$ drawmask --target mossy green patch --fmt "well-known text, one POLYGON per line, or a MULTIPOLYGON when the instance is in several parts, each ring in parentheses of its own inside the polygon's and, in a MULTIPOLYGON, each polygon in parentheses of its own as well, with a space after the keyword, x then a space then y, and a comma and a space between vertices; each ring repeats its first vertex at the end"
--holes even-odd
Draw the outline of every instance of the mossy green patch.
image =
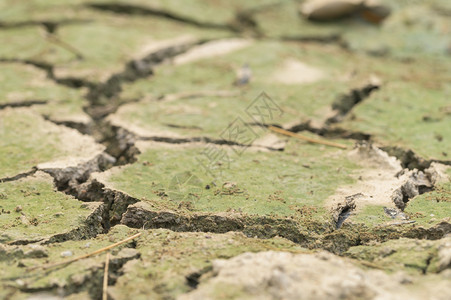
MULTIPOLYGON (((146 132, 140 134, 151 136, 175 136, 187 138, 192 137, 206 137, 215 139, 233 122, 239 117, 242 121, 239 123, 255 123, 254 119, 246 114, 246 109, 252 110, 258 105, 265 105, 259 101, 261 93, 256 93, 247 92, 241 95, 226 97, 203 97, 192 99, 184 99, 168 102, 142 102, 128 105, 114 115, 114 122, 118 122, 141 128, 146 132)), ((270 97, 275 104, 279 106, 281 110, 272 104, 273 116, 266 118, 267 123, 273 122, 279 124, 296 121, 306 121, 310 116, 314 116, 317 109, 334 101, 334 95, 344 92, 344 88, 330 83, 327 92, 323 87, 325 83, 313 84, 302 89, 299 93, 285 94, 285 97, 277 97, 283 94, 283 87, 271 88, 267 86, 260 86, 270 97), (298 97, 301 93, 302 97, 298 97)), ((262 107, 261 113, 266 115, 269 111, 262 107)))
POLYGON ((30 113, 25 113, 15 110, 4 110, 1 114, 2 127, 0 132, 2 137, 0 151, 1 151, 0 160, 2 167, 0 177, 10 177, 28 171, 39 163, 47 161, 59 155, 57 146, 60 141, 58 135, 51 135, 53 141, 49 144, 42 142, 42 135, 37 134, 34 129, 45 128, 45 121, 38 116, 30 113))
POLYGON ((0 106, 5 105, 18 105, 37 104, 33 109, 48 117, 60 120, 86 119, 87 117, 84 113, 82 108, 86 104, 81 90, 72 89, 55 83, 47 78, 46 72, 29 65, 25 65, 18 63, 0 63, 1 72, 0 75, 0 82, 2 86, 0 93, 0 106))
MULTIPOLYGON (((0 48, 0 58, 5 59, 32 59, 37 57, 41 52, 46 50, 49 46, 49 44, 45 40, 42 29, 35 27, 28 28, 18 27, 17 28, 1 29, 0 27, 0 44, 2 45, 0 48)), ((3 13, 5 10, 1 9, 3 13)))
MULTIPOLYGON (((154 77, 142 79, 129 84, 124 84, 121 97, 129 99, 140 99, 144 98, 148 100, 124 106, 111 118, 114 124, 126 128, 142 136, 215 137, 211 135, 222 131, 238 116, 246 122, 256 122, 245 113, 255 108, 259 96, 264 91, 283 112, 282 116, 277 109, 271 110, 272 115, 264 120, 267 123, 284 125, 297 124, 308 121, 325 121, 328 108, 350 90, 359 87, 374 74, 385 83, 409 81, 413 84, 428 87, 438 87, 447 76, 441 59, 430 59, 418 64, 412 65, 387 58, 370 59, 366 56, 356 53, 351 54, 338 48, 295 43, 284 43, 269 41, 256 43, 224 55, 211 58, 207 57, 183 64, 166 65, 156 68, 154 77), (240 87, 235 85, 239 71, 246 63, 252 71, 250 82, 246 85, 240 87), (224 96, 213 96, 215 91, 222 92, 224 96), (427 68, 428 76, 418 72, 427 68), (303 77, 308 82, 295 81, 303 77), (309 82, 309 76, 313 76, 313 80, 309 82), (359 64, 359 70, 354 69, 359 64)), ((268 114, 262 104, 259 111, 268 114)), ((406 92, 404 86, 402 92, 406 92)))
POLYGON ((42 59, 55 65, 55 73, 57 77, 81 77, 89 81, 105 81, 112 75, 123 71, 127 62, 142 58, 162 48, 171 46, 171 39, 173 44, 182 44, 182 41, 174 41, 175 38, 185 37, 188 44, 188 37, 192 38, 191 42, 195 40, 199 40, 228 35, 214 30, 207 30, 203 31, 191 26, 186 26, 160 18, 144 17, 127 18, 123 16, 109 16, 104 19, 82 24, 70 24, 62 27, 58 31, 58 35, 62 41, 69 45, 69 47, 59 47, 51 53, 43 53, 42 59), (77 55, 81 55, 82 59, 77 59, 77 55))
POLYGON ((406 149, 410 149, 425 159, 448 160, 449 152, 451 145, 451 125, 451 116, 447 111, 450 88, 445 82, 441 89, 427 89, 413 83, 395 81, 390 82, 379 91, 371 95, 369 99, 358 105, 348 119, 339 127, 371 134, 374 140, 384 145, 397 146, 406 149))
POLYGON ((107 186, 123 191, 135 198, 150 202, 157 209, 178 209, 182 200, 191 201, 188 211, 199 212, 218 212, 235 211, 249 214, 286 216, 296 214, 296 210, 303 206, 323 207, 323 202, 339 185, 354 182, 350 174, 357 167, 347 159, 345 151, 293 141, 284 152, 263 152, 252 150, 244 151, 241 155, 237 155, 229 148, 218 148, 229 156, 230 163, 222 160, 222 166, 210 165, 212 173, 206 172, 205 159, 201 153, 207 149, 200 146, 174 147, 159 147, 147 149, 139 157, 138 162, 114 171, 111 177, 106 180, 107 186), (192 173, 201 181, 200 189, 188 199, 189 192, 181 197, 171 197, 179 187, 170 184, 176 175, 187 171, 192 173), (212 174, 219 177, 215 179, 212 174))
MULTIPOLYGON (((324 112, 341 94, 345 93, 356 84, 357 79, 345 79, 344 73, 351 71, 346 63, 348 56, 342 50, 303 46, 294 43, 258 42, 242 49, 220 56, 202 59, 179 65, 165 65, 157 68, 155 72, 156 76, 124 85, 122 97, 130 99, 150 98, 153 100, 130 104, 120 109, 111 119, 126 128, 139 128, 147 132, 151 136, 170 136, 171 134, 184 137, 203 136, 211 138, 225 129, 235 118, 240 117, 245 122, 257 122, 246 113, 255 110, 257 105, 262 114, 268 114, 263 103, 258 100, 263 91, 274 101, 271 105, 271 116, 259 121, 284 125, 304 122, 308 120, 324 120, 324 112), (235 85, 240 68, 246 64, 250 67, 252 74, 249 84, 240 87, 235 85), (172 100, 170 94, 177 94, 194 95, 172 100), (215 91, 225 91, 230 94, 226 96, 213 96, 215 91), (155 101, 162 96, 169 96, 161 101, 155 101), (195 95, 207 92, 204 96, 195 95), (305 83, 298 78, 305 78, 305 83), (284 113, 280 114, 279 107, 284 113)), ((369 78, 369 72, 362 71, 361 78, 369 78)))
POLYGON ((83 226, 85 221, 93 212, 96 208, 85 205, 81 202, 71 197, 56 191, 53 185, 53 179, 48 175, 41 173, 37 175, 12 182, 0 183, 0 190, 2 194, 0 201, 0 227, 2 232, 0 236, 0 242, 4 243, 8 242, 25 241, 37 241, 45 239, 57 234, 65 233, 83 226))

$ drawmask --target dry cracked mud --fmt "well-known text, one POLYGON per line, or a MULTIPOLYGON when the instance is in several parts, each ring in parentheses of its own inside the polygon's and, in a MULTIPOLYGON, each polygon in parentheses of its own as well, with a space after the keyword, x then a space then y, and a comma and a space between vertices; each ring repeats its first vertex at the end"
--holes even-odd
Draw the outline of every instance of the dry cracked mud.
POLYGON ((240 1, 84 0, 40 0, 18 1, 2 0, 0 10, 0 299, 413 299, 451 299, 451 35, 450 4, 443 0, 380 2, 390 7, 391 14, 381 23, 357 14, 331 22, 317 22, 303 18, 298 9, 302 1, 240 1), (321 144, 296 138, 296 133, 321 144))

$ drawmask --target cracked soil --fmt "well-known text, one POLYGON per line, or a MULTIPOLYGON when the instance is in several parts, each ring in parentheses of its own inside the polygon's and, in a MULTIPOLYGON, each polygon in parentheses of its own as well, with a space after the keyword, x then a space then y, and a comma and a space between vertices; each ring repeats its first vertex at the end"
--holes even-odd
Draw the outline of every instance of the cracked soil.
MULTIPOLYGON (((322 22, 302 17, 297 0, 234 1, 92 0, 0 0, 0 299, 447 299, 451 299, 451 5, 445 0, 379 2, 391 12, 383 21, 368 17, 368 11, 357 11, 333 22, 322 22), (119 242, 138 233, 142 234, 109 250, 109 261, 105 262, 105 252, 60 264, 119 242)), ((335 1, 347 9, 363 1, 335 1)))

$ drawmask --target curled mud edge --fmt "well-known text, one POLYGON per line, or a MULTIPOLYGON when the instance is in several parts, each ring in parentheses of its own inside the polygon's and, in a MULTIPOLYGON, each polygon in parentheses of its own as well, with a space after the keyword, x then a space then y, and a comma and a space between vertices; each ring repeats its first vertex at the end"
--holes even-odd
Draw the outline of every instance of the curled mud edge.
MULTIPOLYGON (((357 178, 357 183, 339 188, 334 195, 330 196, 326 201, 326 206, 331 210, 333 219, 337 229, 343 226, 346 219, 352 215, 357 215, 364 209, 366 205, 377 205, 384 206, 385 213, 394 219, 400 216, 403 221, 409 218, 402 212, 410 200, 419 195, 433 190, 435 185, 446 182, 450 179, 445 173, 447 166, 434 162, 430 163, 428 168, 421 171, 416 169, 410 170, 403 167, 401 161, 369 143, 366 142, 356 143, 356 148, 349 153, 349 157, 361 165, 366 167, 365 171, 361 171, 354 176, 357 178)), ((406 221, 395 225, 414 223, 414 221, 406 221)))

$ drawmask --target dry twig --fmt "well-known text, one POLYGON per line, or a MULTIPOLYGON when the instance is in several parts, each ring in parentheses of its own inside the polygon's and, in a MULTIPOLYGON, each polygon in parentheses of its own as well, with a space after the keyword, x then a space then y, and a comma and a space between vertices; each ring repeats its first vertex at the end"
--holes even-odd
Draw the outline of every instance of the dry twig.
POLYGON ((134 239, 138 237, 143 233, 141 232, 140 232, 123 240, 103 248, 97 250, 93 252, 76 257, 71 259, 56 263, 53 263, 45 265, 33 267, 28 270, 38 269, 37 268, 47 269, 67 264, 95 255, 111 249, 122 244, 134 239))
POLYGON ((84 57, 82 53, 77 49, 73 46, 62 40, 56 35, 54 34, 46 34, 45 38, 46 36, 47 41, 61 47, 75 55, 77 58, 78 59, 83 59, 84 57))
POLYGON ((288 136, 294 137, 312 143, 320 144, 339 148, 344 149, 348 148, 347 147, 347 146, 340 144, 328 141, 320 140, 312 138, 295 133, 276 127, 272 126, 268 126, 268 129, 277 133, 279 133, 288 136))
POLYGON ((104 276, 103 283, 103 287, 102 300, 106 300, 108 299, 107 292, 108 282, 108 278, 109 260, 110 254, 111 253, 107 252, 105 261, 104 276))
POLYGON ((225 90, 208 90, 204 91, 200 91, 184 92, 172 94, 165 95, 159 98, 158 100, 168 102, 177 100, 182 99, 187 99, 203 97, 235 97, 239 95, 239 91, 225 90))

